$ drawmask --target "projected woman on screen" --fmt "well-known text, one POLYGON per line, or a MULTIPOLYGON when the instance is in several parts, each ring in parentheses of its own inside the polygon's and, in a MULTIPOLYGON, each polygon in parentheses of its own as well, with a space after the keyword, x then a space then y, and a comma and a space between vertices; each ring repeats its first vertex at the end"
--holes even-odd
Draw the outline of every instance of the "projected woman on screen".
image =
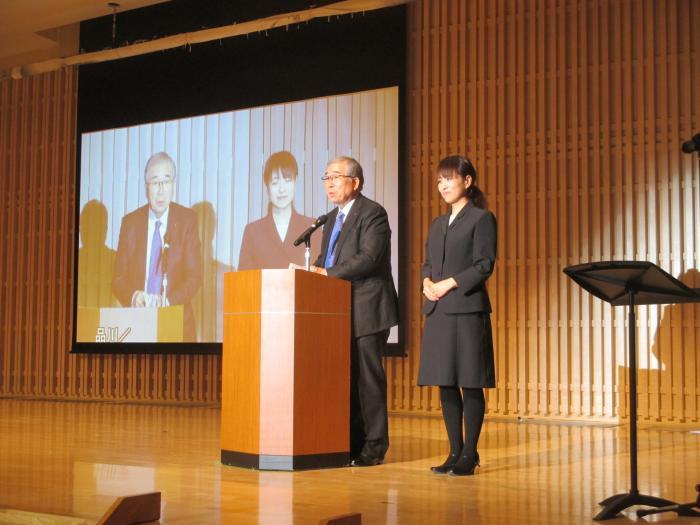
POLYGON ((287 268, 290 263, 304 265, 304 244, 294 247, 292 242, 314 222, 314 218, 304 216, 296 212, 293 206, 295 188, 298 172, 298 165, 293 155, 287 151, 279 151, 270 156, 264 166, 263 178, 269 199, 268 215, 246 226, 243 236, 239 260, 239 270, 287 268))

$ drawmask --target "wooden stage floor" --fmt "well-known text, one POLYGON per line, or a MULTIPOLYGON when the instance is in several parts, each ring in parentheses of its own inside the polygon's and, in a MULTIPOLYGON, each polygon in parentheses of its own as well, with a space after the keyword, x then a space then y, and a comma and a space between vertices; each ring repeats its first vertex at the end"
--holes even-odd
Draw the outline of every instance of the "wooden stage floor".
MULTIPOLYGON (((600 499, 629 489, 628 431, 625 425, 558 422, 520 422, 487 418, 480 447, 483 466, 475 477, 453 478, 431 474, 429 466, 441 462, 448 449, 439 417, 397 416, 390 417, 391 447, 385 464, 374 468, 345 468, 291 473, 254 471, 222 466, 219 462, 219 409, 213 408, 82 402, 55 402, 0 399, 0 508, 72 516, 95 521, 117 496, 152 491, 163 491, 163 524, 317 524, 322 518, 349 512, 362 512, 363 524, 568 524, 591 523, 600 499)), ((683 502, 695 500, 694 484, 700 483, 700 435, 687 428, 641 427, 639 435, 639 484, 641 492, 683 502)), ((687 524, 700 522, 669 513, 639 521, 687 524)), ((607 523, 635 522, 633 513, 607 523)))

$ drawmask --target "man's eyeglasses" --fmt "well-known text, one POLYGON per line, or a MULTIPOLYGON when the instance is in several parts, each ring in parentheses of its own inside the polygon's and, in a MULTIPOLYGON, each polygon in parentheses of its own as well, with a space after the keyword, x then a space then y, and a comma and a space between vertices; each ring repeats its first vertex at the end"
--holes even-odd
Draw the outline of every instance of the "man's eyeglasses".
POLYGON ((337 174, 327 175, 329 174, 325 174, 320 178, 324 182, 328 182, 335 183, 340 180, 344 178, 354 178, 354 177, 350 175, 337 174))
POLYGON ((171 187, 173 183, 173 181, 169 179, 165 180, 159 181, 151 181, 146 184, 152 189, 163 190, 171 187))

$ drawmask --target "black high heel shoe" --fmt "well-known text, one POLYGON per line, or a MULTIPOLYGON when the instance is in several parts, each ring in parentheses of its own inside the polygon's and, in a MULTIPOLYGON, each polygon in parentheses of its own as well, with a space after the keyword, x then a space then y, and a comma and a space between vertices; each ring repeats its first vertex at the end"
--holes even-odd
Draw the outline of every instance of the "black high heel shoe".
POLYGON ((454 466, 447 472, 448 475, 453 476, 465 476, 474 475, 476 469, 480 464, 479 456, 477 452, 474 457, 470 456, 461 456, 454 466))
POLYGON ((450 454, 443 464, 436 466, 431 466, 431 471, 438 474, 445 474, 451 470, 456 464, 458 462, 459 456, 458 454, 450 454))

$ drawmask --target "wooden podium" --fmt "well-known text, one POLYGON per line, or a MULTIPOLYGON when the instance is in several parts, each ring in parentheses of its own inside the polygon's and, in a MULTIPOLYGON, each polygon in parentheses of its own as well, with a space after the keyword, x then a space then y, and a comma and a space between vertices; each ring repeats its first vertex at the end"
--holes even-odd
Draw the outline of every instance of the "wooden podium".
POLYGON ((349 282, 299 270, 253 270, 224 274, 224 324, 222 372, 221 460, 224 464, 265 470, 292 470, 343 466, 349 462, 349 409, 351 294, 349 282))

